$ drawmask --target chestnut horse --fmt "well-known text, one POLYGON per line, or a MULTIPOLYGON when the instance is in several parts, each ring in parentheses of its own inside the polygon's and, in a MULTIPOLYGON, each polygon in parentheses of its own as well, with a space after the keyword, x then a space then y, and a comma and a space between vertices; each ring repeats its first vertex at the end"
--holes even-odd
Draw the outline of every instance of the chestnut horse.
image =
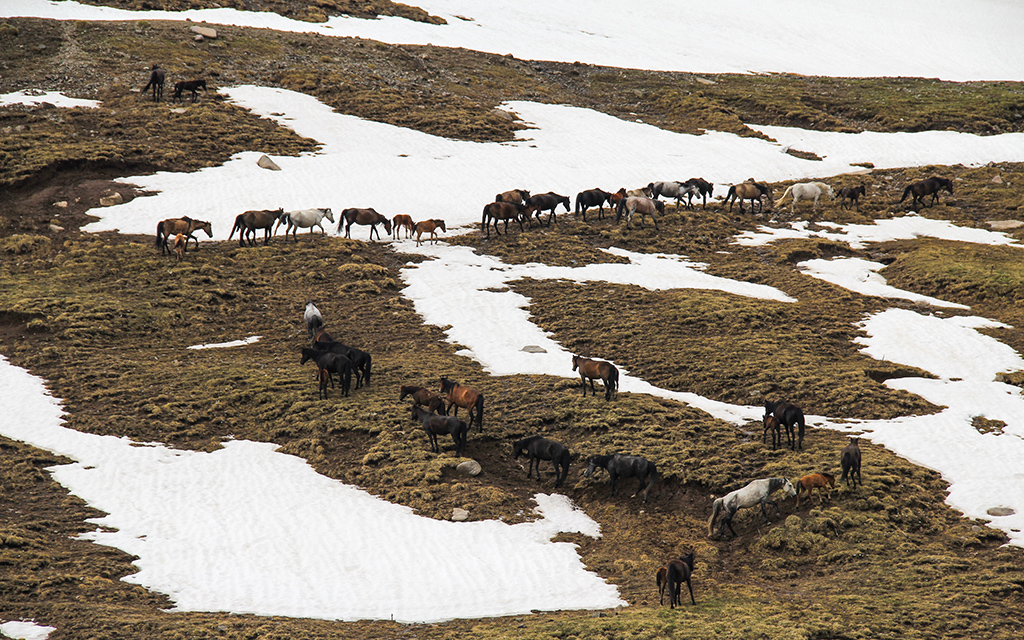
POLYGON ((407 385, 400 386, 400 401, 408 396, 412 397, 414 405, 423 406, 429 411, 443 415, 447 415, 444 398, 438 394, 421 386, 407 385))
POLYGON ((406 228, 406 239, 411 238, 415 229, 415 225, 411 216, 407 214, 397 214, 392 219, 393 238, 398 241, 399 237, 400 228, 406 228))
POLYGON ((173 251, 176 257, 176 261, 179 262, 184 258, 185 250, 187 243, 186 237, 182 234, 178 233, 175 238, 173 246, 173 251))
POLYGON ((370 231, 369 238, 372 242, 374 232, 376 231, 378 239, 381 239, 380 233, 376 228, 376 224, 383 224, 385 230, 390 236, 392 232, 391 222, 388 218, 377 212, 372 208, 349 208, 342 211, 338 226, 338 231, 340 232, 342 224, 345 223, 345 238, 351 238, 350 231, 353 224, 366 225, 370 225, 370 231))
POLYGON ((478 427, 478 431, 482 431, 482 424, 484 409, 484 395, 473 388, 462 385, 443 376, 440 379, 440 392, 446 396, 447 408, 450 411, 454 405, 455 410, 453 415, 457 416, 458 407, 466 408, 469 412, 469 423, 471 427, 475 420, 478 427))
POLYGON ((729 202, 729 210, 732 211, 733 204, 738 198, 740 211, 742 214, 743 206, 743 200, 749 199, 751 201, 750 208, 751 213, 753 213, 755 200, 759 203, 759 207, 763 212, 764 206, 762 198, 767 198, 769 208, 773 207, 774 203, 770 189, 766 184, 758 183, 749 180, 745 182, 731 186, 723 202, 729 202))
POLYGON ((773 450, 774 450, 781 445, 781 425, 778 419, 773 415, 764 415, 763 422, 764 431, 763 432, 762 443, 766 444, 766 438, 769 432, 771 433, 773 442, 773 450))
POLYGON ((819 498, 819 503, 824 503, 821 494, 824 490, 827 500, 831 501, 831 490, 835 485, 835 479, 833 475, 825 473, 814 473, 803 476, 798 482, 796 487, 797 491, 797 497, 796 506, 799 507, 801 494, 805 490, 811 502, 813 498, 813 490, 818 488, 819 498))
POLYGON ((192 235, 194 231, 202 230, 212 239, 212 226, 210 222, 192 219, 185 216, 180 218, 166 219, 159 222, 156 231, 155 245, 161 248, 163 254, 171 253, 168 244, 168 238, 172 235, 181 234, 185 236, 185 248, 187 251, 187 241, 190 239, 195 241, 198 249, 198 240, 192 235))
POLYGON ((431 219, 422 221, 416 223, 415 227, 416 235, 416 244, 420 247, 422 234, 428 233, 432 243, 436 243, 438 239, 435 231, 439 228, 446 233, 445 221, 442 219, 431 219))
POLYGON ((615 393, 618 385, 618 371, 616 367, 607 361, 585 358, 578 355, 573 355, 572 364, 573 371, 579 370, 584 398, 586 394, 587 382, 589 378, 592 395, 596 395, 594 380, 600 378, 604 384, 606 401, 610 400, 615 393))
POLYGON ((256 246, 256 229, 263 229, 265 233, 264 246, 268 244, 271 236, 274 224, 278 222, 284 213, 283 207, 276 210, 250 210, 238 215, 228 239, 230 240, 237 228, 240 234, 239 247, 244 246, 248 242, 249 246, 256 246))

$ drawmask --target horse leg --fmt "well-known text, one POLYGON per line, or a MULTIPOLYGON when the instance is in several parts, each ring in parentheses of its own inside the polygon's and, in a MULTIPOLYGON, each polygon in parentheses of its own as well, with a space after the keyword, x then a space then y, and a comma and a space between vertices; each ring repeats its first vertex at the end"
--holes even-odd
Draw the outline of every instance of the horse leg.
POLYGON ((692 605, 696 605, 692 589, 692 585, 689 576, 687 576, 686 582, 688 587, 691 598, 692 605))
POLYGON ((583 393, 584 398, 586 395, 586 379, 581 370, 581 386, 583 393))

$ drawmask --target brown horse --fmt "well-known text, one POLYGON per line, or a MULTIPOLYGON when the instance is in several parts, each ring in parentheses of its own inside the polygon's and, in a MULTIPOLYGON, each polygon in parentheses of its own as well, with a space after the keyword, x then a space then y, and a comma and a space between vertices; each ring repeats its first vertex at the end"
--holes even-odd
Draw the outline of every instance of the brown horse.
POLYGON ((764 416, 763 421, 764 430, 763 432, 762 443, 765 444, 767 435, 770 432, 772 436, 773 446, 773 451, 779 446, 781 446, 781 424, 777 418, 774 415, 770 414, 764 416))
POLYGON ((447 415, 444 398, 437 393, 420 386, 406 385, 402 385, 400 389, 400 401, 408 396, 412 397, 414 405, 422 406, 427 408, 427 410, 442 415, 447 415))
POLYGON ((632 228, 631 222, 635 214, 640 214, 641 218, 640 223, 640 227, 644 229, 643 220, 649 215, 654 223, 656 229, 658 225, 655 215, 655 211, 664 215, 665 209, 665 205, 663 202, 640 196, 628 196, 620 201, 616 209, 616 221, 617 223, 624 214, 626 217, 626 224, 627 228, 632 228))
POLYGON ((416 236, 416 243, 419 247, 421 243, 421 238, 424 233, 429 234, 431 242, 436 243, 438 239, 435 231, 439 228, 446 233, 445 221, 441 219, 431 219, 417 222, 415 226, 416 236))
POLYGON ((191 93, 191 102, 194 103, 198 100, 198 91, 201 87, 205 95, 207 91, 206 79, 197 79, 199 80, 180 81, 175 84, 175 89, 172 98, 172 102, 177 102, 182 100, 183 92, 188 91, 191 93))
MULTIPOLYGON (((525 203, 527 207, 532 209, 539 223, 543 224, 541 214, 545 211, 550 211, 547 226, 551 226, 553 220, 555 220, 555 214, 556 210, 559 205, 564 205, 567 213, 570 211, 570 198, 552 192, 546 192, 548 193, 534 195, 526 198, 525 203)), ((530 222, 532 228, 532 218, 526 215, 526 220, 530 222)))
POLYGON ((276 210, 250 210, 238 215, 228 239, 230 240, 237 228, 240 234, 239 246, 256 246, 256 229, 263 229, 265 233, 264 246, 268 245, 272 232, 273 225, 279 221, 284 212, 283 207, 276 210))
POLYGON ((841 452, 841 462, 842 473, 841 480, 846 482, 848 487, 852 481, 854 490, 858 484, 862 485, 861 472, 861 452, 859 448, 859 437, 851 437, 851 441, 841 452))
POLYGON ((192 235, 194 231, 202 230, 212 239, 212 227, 210 222, 192 219, 185 216, 180 218, 166 219, 159 222, 156 232, 155 246, 160 247, 164 255, 171 252, 168 246, 168 240, 171 235, 183 234, 186 239, 185 247, 187 250, 187 240, 194 240, 198 249, 198 240, 192 235))
POLYGON ((743 200, 749 199, 751 201, 750 208, 752 214, 755 200, 759 203, 760 210, 764 210, 763 198, 767 198, 769 208, 773 207, 774 203, 770 189, 766 184, 753 182, 752 179, 748 181, 731 186, 723 202, 729 202, 729 210, 732 211, 733 204, 738 198, 740 211, 742 214, 743 206, 743 200))
POLYGON ((342 211, 338 226, 338 231, 340 232, 342 224, 345 224, 345 238, 351 238, 350 232, 352 224, 367 225, 371 226, 370 231, 369 238, 372 242, 374 232, 376 231, 378 239, 381 239, 380 233, 376 228, 376 224, 383 224, 385 230, 390 236, 392 232, 391 221, 383 215, 377 212, 372 208, 349 208, 342 211))
POLYGON ((446 433, 450 434, 457 447, 456 455, 461 457, 465 450, 468 432, 468 425, 455 417, 442 416, 424 409, 416 405, 411 406, 411 420, 420 422, 430 441, 432 452, 441 453, 436 436, 446 433))
POLYGON ((924 197, 928 195, 932 196, 931 205, 938 203, 938 195, 940 190, 944 190, 953 196, 953 186, 951 180, 944 178, 934 176, 929 178, 913 183, 906 187, 898 204, 903 202, 908 195, 912 195, 911 207, 918 203, 922 208, 926 206, 924 202, 924 197))
POLYGON ((856 187, 844 187, 839 190, 837 195, 841 200, 840 205, 841 209, 848 207, 846 200, 849 199, 853 207, 859 211, 859 197, 866 195, 866 188, 863 184, 856 187))
POLYGON ((478 427, 478 431, 482 431, 482 424, 484 409, 484 395, 476 390, 459 384, 442 376, 440 380, 440 392, 445 395, 449 412, 454 405, 455 410, 453 415, 457 416, 458 407, 466 408, 469 412, 469 423, 471 427, 475 420, 478 427))
POLYGON ((143 95, 152 86, 152 94, 154 103, 162 98, 166 74, 165 70, 155 63, 152 67, 149 81, 142 91, 143 95))
POLYGON ((667 583, 667 572, 668 570, 667 565, 659 568, 656 574, 656 582, 659 592, 659 604, 663 604, 663 598, 667 583))
POLYGON ((187 242, 186 238, 182 233, 178 233, 173 244, 173 251, 176 257, 176 261, 179 262, 184 258, 187 242))
POLYGON ((666 581, 670 599, 670 609, 677 605, 681 605, 681 585, 684 581, 688 587, 691 598, 691 602, 695 605, 695 601, 692 588, 691 578, 694 567, 694 552, 690 553, 678 559, 670 561, 666 566, 666 581))
POLYGON ((514 220, 519 224, 521 232, 524 230, 522 223, 523 217, 529 216, 530 210, 526 208, 521 204, 506 202, 496 201, 487 205, 483 208, 482 217, 482 228, 486 233, 485 237, 489 238, 490 223, 493 219, 496 234, 501 235, 498 229, 498 221, 503 219, 506 235, 508 232, 508 224, 510 220, 514 220))
POLYGON ((796 506, 799 508, 801 492, 806 490, 809 501, 813 499, 813 490, 818 488, 819 496, 819 503, 824 503, 821 494, 824 490, 827 500, 831 501, 831 490, 835 485, 835 479, 833 475, 825 473, 814 473, 801 477, 797 484, 797 499, 796 506))
POLYGON ((610 195, 608 199, 609 205, 613 208, 617 208, 620 202, 627 196, 625 187, 618 190, 610 195))
POLYGON ((522 189, 515 189, 500 193, 495 196, 495 202, 502 202, 516 204, 523 204, 531 195, 529 191, 522 189))
POLYGON ((318 368, 317 373, 317 378, 319 385, 320 399, 327 399, 327 391, 328 383, 330 383, 331 387, 334 387, 334 381, 330 371, 326 369, 322 369, 318 368))
POLYGON ((615 393, 618 386, 618 371, 616 367, 607 361, 585 358, 578 355, 573 355, 572 366, 573 371, 579 370, 584 398, 586 394, 587 382, 589 378, 592 395, 596 395, 594 384, 594 379, 601 379, 604 385, 606 401, 610 400, 615 393))
POLYGON ((411 238, 415 229, 415 225, 411 216, 407 214, 397 214, 392 219, 393 239, 398 240, 401 227, 406 229, 406 239, 411 238))

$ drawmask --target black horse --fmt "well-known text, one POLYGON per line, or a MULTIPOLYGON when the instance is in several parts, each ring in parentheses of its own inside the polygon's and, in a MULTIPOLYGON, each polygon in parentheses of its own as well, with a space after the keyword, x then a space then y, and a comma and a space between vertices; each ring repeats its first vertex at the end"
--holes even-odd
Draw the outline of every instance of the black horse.
POLYGON ((450 434, 457 447, 457 456, 461 457, 465 450, 468 431, 468 425, 463 421, 453 417, 439 415, 414 404, 411 408, 412 421, 419 421, 429 437, 433 453, 439 453, 440 449, 437 440, 437 435, 446 433, 450 434))
POLYGON ((647 502, 648 492, 657 480, 658 476, 655 464, 640 456, 617 453, 611 455, 604 455, 592 456, 588 461, 588 465, 584 473, 584 477, 590 477, 597 468, 604 468, 610 476, 611 496, 615 496, 616 482, 619 477, 636 477, 639 481, 637 490, 632 497, 642 495, 643 501, 647 502))
POLYGON ((343 355, 311 348, 302 348, 301 353, 300 365, 305 363, 309 360, 313 360, 319 369, 338 374, 339 382, 344 396, 349 396, 353 368, 351 361, 343 355))
POLYGON ((372 365, 372 358, 370 354, 361 350, 336 341, 329 341, 317 340, 312 345, 314 349, 336 353, 344 356, 350 360, 356 376, 356 390, 365 385, 369 385, 370 381, 372 365))
POLYGON ((670 598, 670 608, 674 608, 675 605, 681 605, 681 585, 684 581, 688 587, 692 604, 696 604, 693 594, 691 578, 694 567, 694 552, 690 553, 670 562, 666 565, 667 571, 666 580, 670 598))
POLYGON ((852 483, 855 489, 858 484, 862 485, 861 472, 861 452, 859 448, 859 437, 852 437, 850 443, 841 451, 841 464, 842 472, 841 481, 845 481, 848 487, 852 483))
POLYGON ((805 427, 805 418, 802 409, 798 406, 786 401, 771 402, 766 401, 764 406, 765 410, 764 419, 773 416, 786 431, 788 442, 792 450, 802 449, 805 427))
POLYGON ((856 187, 845 187, 839 190, 837 194, 841 201, 839 206, 844 209, 848 206, 845 200, 849 199, 852 206, 859 211, 859 197, 866 195, 866 188, 863 184, 856 187))
POLYGON ((166 73, 165 70, 155 63, 152 67, 149 81, 146 86, 141 90, 143 94, 152 87, 153 102, 158 101, 162 99, 166 73))
POLYGON ((902 203, 908 195, 912 195, 911 207, 918 203, 921 207, 926 206, 924 202, 924 197, 928 195, 932 196, 931 204, 933 205, 938 202, 938 195, 940 190, 946 190, 951 196, 953 192, 952 180, 934 176, 923 180, 913 183, 906 187, 900 200, 897 204, 902 203))
POLYGON ((176 82, 172 101, 177 102, 182 100, 183 92, 188 91, 191 93, 191 102, 195 103, 198 98, 198 91, 201 87, 205 95, 207 91, 206 79, 197 79, 199 80, 182 81, 176 82))
POLYGON ((536 435, 514 442, 513 460, 526 453, 529 459, 528 478, 530 478, 535 467, 537 471, 537 479, 540 480, 539 464, 540 460, 549 460, 556 472, 556 478, 555 487, 559 487, 567 477, 570 460, 570 450, 562 444, 536 435), (561 466, 561 473, 557 470, 561 466))
POLYGON ((692 198, 696 195, 702 196, 702 209, 706 209, 707 197, 713 194, 713 184, 705 180, 701 177, 697 177, 686 180, 683 184, 688 190, 688 198, 687 207, 692 210, 693 208, 692 198))
POLYGON ((582 213, 582 221, 586 221, 586 210, 591 207, 595 206, 599 206, 599 214, 598 219, 603 219, 603 207, 606 202, 611 207, 610 201, 611 193, 602 190, 597 188, 580 192, 576 198, 575 216, 579 217, 582 213))
MULTIPOLYGON (((567 214, 571 208, 569 198, 552 192, 533 195, 526 198, 525 207, 533 209, 539 222, 543 225, 542 214, 545 210, 550 212, 547 226, 551 226, 552 222, 555 218, 555 214, 556 208, 560 205, 564 205, 567 214)), ((527 221, 532 227, 532 220, 528 216, 527 221)))

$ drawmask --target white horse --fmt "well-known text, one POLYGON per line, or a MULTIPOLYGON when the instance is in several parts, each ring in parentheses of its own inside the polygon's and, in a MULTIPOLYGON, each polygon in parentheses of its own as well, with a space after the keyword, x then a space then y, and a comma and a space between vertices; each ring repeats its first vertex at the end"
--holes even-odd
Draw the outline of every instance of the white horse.
POLYGON ((665 206, 663 202, 646 197, 627 196, 620 201, 616 210, 616 224, 625 213, 626 216, 627 228, 631 228, 631 222, 635 213, 639 213, 641 217, 640 225, 643 229, 643 221, 646 216, 650 215, 654 222, 655 228, 658 228, 655 212, 664 214, 665 206))
POLYGON ((322 233, 326 236, 326 232, 320 222, 326 217, 330 222, 334 222, 333 214, 330 208, 313 208, 286 212, 279 219, 275 231, 281 224, 286 223, 285 240, 287 240, 288 234, 291 232, 297 243, 297 231, 299 227, 306 228, 310 228, 311 236, 313 233, 313 227, 317 227, 321 229, 322 233))
POLYGON ((698 191, 696 185, 691 185, 677 181, 662 181, 650 183, 647 188, 651 194, 651 198, 657 200, 660 196, 664 196, 675 199, 677 210, 683 198, 689 196, 697 195, 698 191))
POLYGON ((311 339, 315 336, 317 331, 322 328, 324 324, 322 315, 318 308, 310 300, 306 305, 303 317, 306 325, 308 334, 311 339))
POLYGON ((834 200, 835 196, 833 188, 828 184, 821 182, 811 182, 809 183, 799 183, 789 186, 777 202, 781 205, 782 200, 788 195, 791 195, 793 199, 791 207, 791 212, 795 211, 795 206, 798 200, 813 200, 813 207, 816 212, 818 208, 819 198, 825 193, 829 198, 834 200))
POLYGON ((724 529, 727 525, 735 538, 736 534, 731 523, 733 517, 739 509, 749 507, 760 504, 766 524, 770 522, 766 505, 771 504, 779 514, 778 504, 770 498, 771 494, 780 489, 784 491, 786 497, 792 497, 796 495, 796 491, 789 479, 779 477, 755 480, 740 489, 734 491, 714 501, 711 518, 709 520, 709 536, 714 535, 714 524, 720 514, 722 518, 719 528, 719 537, 724 533, 724 529))

